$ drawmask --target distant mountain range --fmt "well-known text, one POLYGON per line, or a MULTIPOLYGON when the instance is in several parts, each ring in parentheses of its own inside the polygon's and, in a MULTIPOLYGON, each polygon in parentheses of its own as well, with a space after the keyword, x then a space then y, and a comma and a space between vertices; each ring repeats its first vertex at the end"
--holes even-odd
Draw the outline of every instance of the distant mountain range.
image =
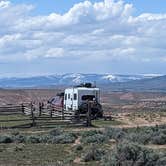
POLYGON ((156 88, 160 86, 161 87, 166 86, 166 76, 158 75, 154 74, 138 75, 121 75, 101 74, 62 74, 60 75, 40 76, 31 77, 17 78, 12 77, 10 78, 0 78, 0 88, 34 88, 39 87, 37 88, 44 87, 65 86, 77 85, 84 82, 95 82, 97 85, 102 86, 107 85, 116 90, 122 90, 127 89, 140 88, 144 89, 145 87, 153 89, 154 85, 156 88))
POLYGON ((113 83, 109 85, 109 88, 116 91, 145 91, 158 92, 162 92, 166 93, 166 74, 165 76, 161 76, 147 79, 142 79, 133 81, 125 82, 113 83))

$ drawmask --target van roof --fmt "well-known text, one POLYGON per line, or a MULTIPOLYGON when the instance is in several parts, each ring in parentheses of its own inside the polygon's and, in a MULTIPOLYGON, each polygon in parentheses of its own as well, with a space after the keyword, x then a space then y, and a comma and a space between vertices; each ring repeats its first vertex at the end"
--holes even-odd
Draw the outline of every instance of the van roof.
POLYGON ((65 90, 77 89, 78 90, 90 90, 88 91, 93 90, 99 91, 99 88, 95 88, 91 87, 93 88, 81 87, 74 87, 72 88, 66 88, 65 90))

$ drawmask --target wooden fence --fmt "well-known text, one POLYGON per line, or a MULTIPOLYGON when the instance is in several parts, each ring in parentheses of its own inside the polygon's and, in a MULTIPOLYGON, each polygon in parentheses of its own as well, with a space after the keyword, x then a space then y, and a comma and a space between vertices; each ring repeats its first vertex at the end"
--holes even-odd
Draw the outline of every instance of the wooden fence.
POLYGON ((61 108, 52 107, 48 105, 44 105, 43 103, 39 103, 38 106, 31 102, 32 103, 24 103, 16 105, 10 105, 0 106, 0 128, 9 128, 30 127, 35 127, 33 126, 40 127, 44 126, 46 127, 61 124, 65 124, 82 125, 91 126, 91 119, 92 121, 91 114, 91 103, 88 103, 88 107, 87 114, 80 114, 79 111, 76 115, 74 111, 65 111, 61 108))

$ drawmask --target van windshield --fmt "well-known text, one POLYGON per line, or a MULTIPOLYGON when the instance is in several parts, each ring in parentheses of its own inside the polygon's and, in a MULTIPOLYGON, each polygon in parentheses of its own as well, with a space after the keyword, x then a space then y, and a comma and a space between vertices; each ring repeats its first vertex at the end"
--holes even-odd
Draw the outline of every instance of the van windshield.
POLYGON ((94 95, 83 95, 82 98, 83 101, 87 100, 92 101, 96 98, 95 97, 94 95))

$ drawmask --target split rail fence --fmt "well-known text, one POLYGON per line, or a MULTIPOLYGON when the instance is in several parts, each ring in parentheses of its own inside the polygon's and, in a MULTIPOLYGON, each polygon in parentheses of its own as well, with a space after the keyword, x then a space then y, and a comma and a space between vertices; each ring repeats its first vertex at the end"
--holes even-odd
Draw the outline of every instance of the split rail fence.
POLYGON ((87 114, 80 114, 79 111, 76 115, 74 112, 70 111, 65 111, 61 108, 56 107, 52 107, 49 105, 45 105, 42 103, 38 103, 40 104, 36 105, 31 102, 32 103, 24 103, 16 105, 10 105, 0 106, 0 127, 1 129, 8 128, 15 128, 44 127, 55 127, 55 125, 59 125, 59 124, 63 125, 67 124, 76 125, 82 125, 91 126, 91 119, 92 121, 91 112, 91 105, 92 104, 88 103, 88 107, 87 114))

